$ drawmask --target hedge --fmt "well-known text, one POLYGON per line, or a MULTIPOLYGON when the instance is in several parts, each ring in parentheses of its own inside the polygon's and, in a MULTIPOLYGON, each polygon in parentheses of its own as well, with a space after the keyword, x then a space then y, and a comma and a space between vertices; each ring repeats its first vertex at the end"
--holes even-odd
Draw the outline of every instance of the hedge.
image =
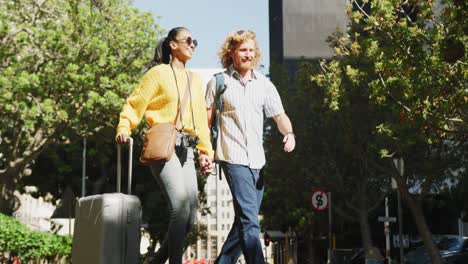
POLYGON ((0 213, 0 255, 1 253, 0 260, 4 255, 16 256, 20 258, 23 263, 42 263, 50 261, 70 262, 72 243, 72 238, 69 236, 61 236, 45 232, 33 231, 13 218, 0 213))

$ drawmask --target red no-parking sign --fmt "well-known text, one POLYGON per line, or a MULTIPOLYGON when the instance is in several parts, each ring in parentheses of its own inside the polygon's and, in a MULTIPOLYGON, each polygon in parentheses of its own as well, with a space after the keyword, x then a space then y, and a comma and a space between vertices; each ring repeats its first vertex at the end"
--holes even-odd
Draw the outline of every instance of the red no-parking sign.
POLYGON ((311 204, 314 209, 320 211, 322 211, 328 208, 329 198, 328 200, 328 195, 325 191, 321 190, 316 190, 318 191, 314 191, 311 196, 311 204))

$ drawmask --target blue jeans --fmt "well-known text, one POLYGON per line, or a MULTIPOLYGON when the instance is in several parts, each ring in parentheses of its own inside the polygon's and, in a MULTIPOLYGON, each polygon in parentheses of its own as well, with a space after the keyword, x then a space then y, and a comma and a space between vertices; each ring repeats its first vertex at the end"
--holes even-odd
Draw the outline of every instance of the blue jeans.
POLYGON ((226 163, 222 161, 221 165, 229 185, 232 195, 235 214, 235 219, 228 236, 223 246, 220 254, 214 264, 235 264, 241 253, 243 253, 247 264, 264 264, 264 258, 259 237, 260 233, 260 229, 258 216, 263 194, 263 179, 258 169, 252 169, 246 166, 226 163))
POLYGON ((168 201, 170 213, 169 227, 166 236, 161 245, 156 255, 155 263, 165 263, 168 258, 170 264, 178 264, 182 263, 184 241, 191 226, 195 223, 198 205, 198 189, 196 171, 194 163, 194 159, 193 148, 187 148, 186 159, 182 164, 178 150, 180 150, 180 137, 176 145, 176 150, 169 161, 163 164, 151 166, 152 174, 158 182, 165 195, 166 200, 168 201))

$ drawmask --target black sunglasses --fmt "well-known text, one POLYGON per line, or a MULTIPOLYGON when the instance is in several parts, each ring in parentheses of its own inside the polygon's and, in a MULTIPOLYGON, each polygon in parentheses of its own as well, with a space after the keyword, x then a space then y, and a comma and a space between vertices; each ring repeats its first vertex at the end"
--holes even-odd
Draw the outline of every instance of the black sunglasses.
POLYGON ((249 33, 255 35, 255 33, 253 31, 249 30, 239 30, 235 33, 238 35, 243 35, 245 33, 249 33))
POLYGON ((192 37, 187 37, 189 38, 179 40, 175 40, 175 41, 180 43, 184 43, 188 46, 191 46, 192 44, 192 42, 195 47, 199 46, 198 45, 198 41, 195 39, 190 38, 192 37))

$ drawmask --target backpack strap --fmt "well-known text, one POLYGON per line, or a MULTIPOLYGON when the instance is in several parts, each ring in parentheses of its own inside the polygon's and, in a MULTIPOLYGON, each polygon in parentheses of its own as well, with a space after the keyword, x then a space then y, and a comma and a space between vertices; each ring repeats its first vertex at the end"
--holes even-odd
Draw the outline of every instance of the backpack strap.
POLYGON ((217 111, 221 111, 222 110, 223 102, 223 98, 222 96, 226 89, 226 86, 224 80, 224 75, 221 71, 220 73, 215 74, 216 82, 216 90, 215 99, 216 105, 215 103, 215 108, 217 111))
MULTIPOLYGON (((221 119, 220 114, 222 110, 223 106, 223 94, 227 87, 225 84, 224 76, 223 72, 219 72, 214 75, 216 79, 215 105, 214 112, 213 120, 211 128, 211 141, 215 154, 216 158, 217 144, 220 133, 221 128, 221 119)), ((219 176, 221 180, 221 167, 219 170, 219 176)))
POLYGON ((216 82, 216 89, 214 101, 214 107, 213 120, 211 128, 211 137, 213 149, 214 149, 216 153, 217 145, 217 140, 219 136, 220 132, 220 123, 221 121, 220 114, 222 110, 223 104, 223 96, 222 96, 226 89, 226 86, 224 82, 224 76, 222 72, 215 74, 216 82))

